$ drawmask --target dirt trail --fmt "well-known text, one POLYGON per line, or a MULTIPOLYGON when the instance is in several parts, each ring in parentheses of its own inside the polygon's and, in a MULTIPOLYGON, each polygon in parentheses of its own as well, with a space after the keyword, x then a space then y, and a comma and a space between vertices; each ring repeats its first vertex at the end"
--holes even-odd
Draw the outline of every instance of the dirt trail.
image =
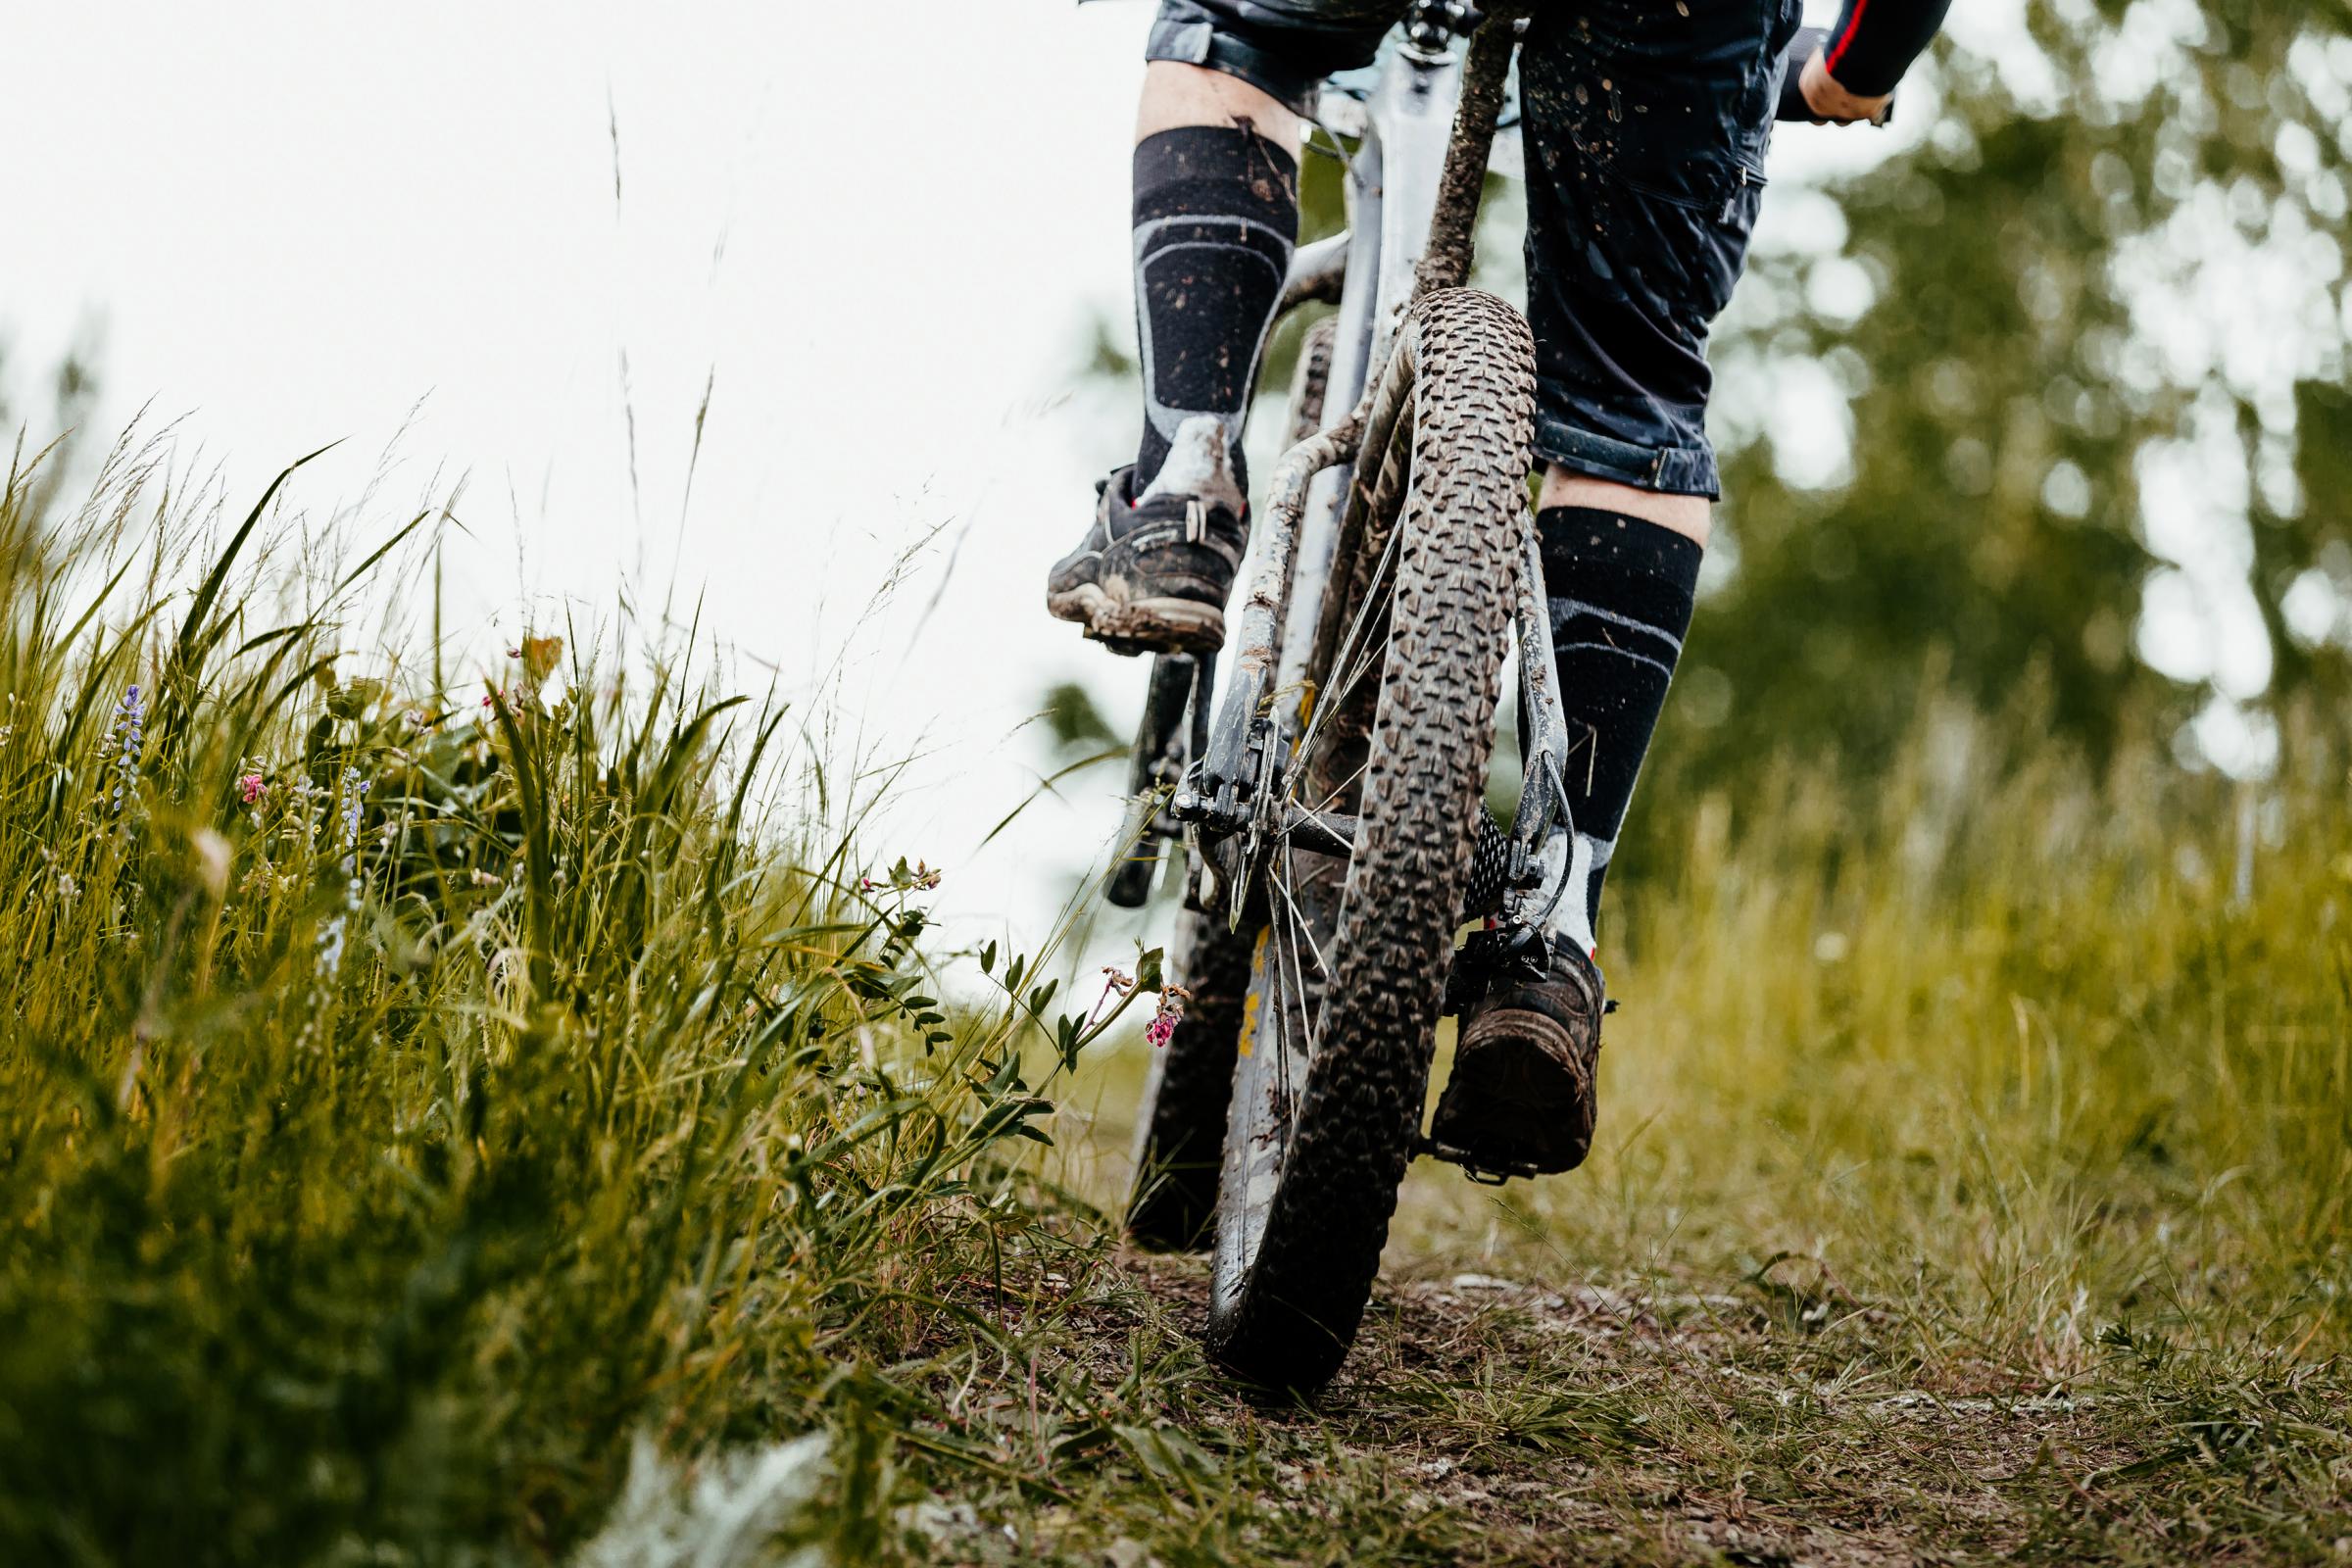
MULTIPOLYGON (((1902 1333, 1884 1313, 1801 1292, 1672 1296, 1589 1287, 1561 1293, 1474 1273, 1384 1282, 1347 1368, 1311 1410, 1264 1408, 1234 1396, 1227 1418, 1329 1445, 1387 1471, 1400 1511, 1444 1509, 1461 1518, 1489 1561, 1873 1565, 1979 1561, 2050 1541, 2078 1488, 2069 1478, 2134 1458, 2101 1433, 2097 1403, 2010 1389, 1968 1394, 1897 1387, 1871 1372, 1870 1343, 1902 1333)), ((1200 1260, 1123 1253, 1116 1265, 1165 1328, 1198 1336, 1205 1316, 1206 1273, 1200 1260)), ((1134 1319, 1114 1309, 1100 1326, 1122 1339, 1134 1319)))

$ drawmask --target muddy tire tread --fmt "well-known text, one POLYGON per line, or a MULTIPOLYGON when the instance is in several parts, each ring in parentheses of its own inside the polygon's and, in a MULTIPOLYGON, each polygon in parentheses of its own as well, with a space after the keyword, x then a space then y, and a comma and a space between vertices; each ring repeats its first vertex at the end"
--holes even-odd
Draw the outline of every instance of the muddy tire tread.
POLYGON ((1259 1248, 1240 1288, 1210 1319, 1208 1349, 1227 1368, 1266 1386, 1310 1393, 1338 1371, 1368 1303, 1401 1183, 1417 1141, 1445 977, 1469 874, 1507 633, 1508 569, 1526 504, 1533 410, 1534 349, 1525 319, 1500 300, 1471 289, 1433 293, 1418 306, 1422 343, 1412 466, 1388 660, 1381 675, 1358 846, 1349 867, 1314 1059, 1259 1248))

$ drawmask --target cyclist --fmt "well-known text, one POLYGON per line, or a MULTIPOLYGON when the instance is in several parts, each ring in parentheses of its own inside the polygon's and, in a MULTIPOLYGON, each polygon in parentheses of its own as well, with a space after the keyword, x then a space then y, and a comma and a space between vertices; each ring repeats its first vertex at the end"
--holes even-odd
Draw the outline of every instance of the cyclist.
MULTIPOLYGON (((1707 334, 1739 276, 1761 194, 1763 159, 1786 71, 1793 70, 1809 117, 1843 123, 1880 118, 1899 77, 1939 27, 1950 0, 1849 0, 1820 49, 1788 61, 1801 0, 1548 0, 1529 27, 1520 65, 1527 150, 1529 309, 1541 371, 1533 448, 1544 464, 1538 519, 1563 702, 1583 754, 1569 769, 1576 873, 1542 979, 1495 988, 1461 1018, 1455 1069, 1436 1112, 1431 1138, 1487 1170, 1574 1168, 1590 1149, 1603 990, 1592 934, 1604 873, 1690 622, 1719 475, 1704 430, 1707 334)), ((1138 459, 1100 483, 1097 516, 1079 548, 1051 568, 1048 609, 1120 650, 1215 650, 1249 529, 1242 425, 1298 230, 1296 146, 1323 76, 1367 64, 1409 0, 1163 0, 1150 42, 1133 167, 1134 268, 1146 416, 1138 459)))

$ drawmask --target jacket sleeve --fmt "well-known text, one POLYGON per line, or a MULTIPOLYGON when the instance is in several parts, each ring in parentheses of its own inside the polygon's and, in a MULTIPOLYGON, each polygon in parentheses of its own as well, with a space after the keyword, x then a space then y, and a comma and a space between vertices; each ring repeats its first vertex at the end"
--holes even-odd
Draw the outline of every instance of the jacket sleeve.
POLYGON ((1823 63, 1832 78, 1848 92, 1867 98, 1889 94, 1906 70, 1937 33, 1952 0, 1843 0, 1841 12, 1830 33, 1823 63))

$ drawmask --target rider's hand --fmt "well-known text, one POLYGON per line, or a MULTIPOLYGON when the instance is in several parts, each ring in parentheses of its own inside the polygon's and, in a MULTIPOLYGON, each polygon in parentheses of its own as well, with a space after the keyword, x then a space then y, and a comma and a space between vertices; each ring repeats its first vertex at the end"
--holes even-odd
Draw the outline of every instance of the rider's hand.
POLYGON ((1824 51, 1817 51, 1806 60, 1800 79, 1800 90, 1807 105, 1820 120, 1838 123, 1883 122, 1893 95, 1867 96, 1850 93, 1832 76, 1826 68, 1824 51))

